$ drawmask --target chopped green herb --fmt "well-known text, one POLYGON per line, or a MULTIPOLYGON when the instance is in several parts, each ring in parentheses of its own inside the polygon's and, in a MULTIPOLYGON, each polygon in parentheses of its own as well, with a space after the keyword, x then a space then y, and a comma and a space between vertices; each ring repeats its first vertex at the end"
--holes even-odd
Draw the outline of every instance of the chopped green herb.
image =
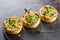
POLYGON ((20 22, 20 18, 19 17, 18 22, 20 22))
POLYGON ((12 25, 9 24, 8 26, 11 30, 12 29, 12 25))
POLYGON ((10 28, 12 28, 16 22, 16 20, 13 20, 12 22, 11 20, 8 26, 10 28))
POLYGON ((49 12, 49 8, 47 6, 46 10, 48 14, 49 12))
POLYGON ((32 14, 28 14, 26 17, 27 22, 29 22, 30 24, 30 22, 34 24, 35 23, 37 22, 38 16, 32 14))
POLYGON ((47 15, 47 11, 44 11, 43 15, 47 15))
POLYGON ((49 6, 48 9, 51 9, 51 6, 49 6))
POLYGON ((51 12, 51 6, 50 6, 46 8, 47 12, 48 14, 50 10, 51 12))
POLYGON ((56 13, 52 12, 54 13, 51 13, 51 17, 52 16, 56 13))
POLYGON ((12 27, 16 22, 16 20, 14 20, 12 21, 11 22, 12 27))
POLYGON ((11 18, 9 18, 9 23, 11 20, 11 18))
POLYGON ((44 10, 43 15, 49 16, 49 12, 51 11, 51 6, 50 6, 48 7, 47 7, 45 11, 44 10))
POLYGON ((6 18, 6 21, 7 19, 10 23, 11 19, 12 18, 6 18))
POLYGON ((15 19, 7 18, 6 19, 7 23, 6 21, 6 26, 11 29, 15 27, 16 28, 15 24, 18 22, 19 23, 20 22, 20 18, 15 19))

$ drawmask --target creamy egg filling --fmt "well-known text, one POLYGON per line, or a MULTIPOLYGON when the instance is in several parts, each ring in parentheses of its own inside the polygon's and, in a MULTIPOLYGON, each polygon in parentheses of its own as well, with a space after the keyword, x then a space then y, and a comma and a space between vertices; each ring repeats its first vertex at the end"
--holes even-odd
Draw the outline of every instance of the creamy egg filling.
POLYGON ((20 25, 20 18, 14 18, 16 19, 12 18, 7 18, 6 21, 5 26, 6 26, 11 29, 14 29, 12 28, 17 29, 20 25))
POLYGON ((43 7, 46 9, 43 11, 43 15, 48 16, 49 17, 54 16, 55 12, 53 11, 51 6, 47 6, 49 7, 43 7))
POLYGON ((38 16, 34 14, 29 14, 25 16, 27 22, 30 23, 35 24, 38 20, 38 16))

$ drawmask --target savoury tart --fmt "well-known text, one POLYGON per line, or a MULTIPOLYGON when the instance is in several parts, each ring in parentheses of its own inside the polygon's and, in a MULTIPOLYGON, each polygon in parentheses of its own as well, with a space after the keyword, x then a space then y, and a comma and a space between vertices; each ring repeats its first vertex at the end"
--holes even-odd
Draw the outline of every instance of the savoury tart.
POLYGON ((28 10, 27 9, 23 15, 22 14, 23 25, 27 28, 35 28, 39 25, 40 21, 40 17, 38 13, 33 11, 28 10))
POLYGON ((7 18, 4 20, 4 27, 7 33, 12 34, 18 34, 21 30, 22 32, 22 21, 19 17, 15 16, 11 16, 13 17, 7 18))
POLYGON ((56 20, 58 15, 58 12, 56 8, 52 6, 48 5, 46 5, 42 7, 39 11, 41 18, 42 21, 47 22, 52 22, 56 20))

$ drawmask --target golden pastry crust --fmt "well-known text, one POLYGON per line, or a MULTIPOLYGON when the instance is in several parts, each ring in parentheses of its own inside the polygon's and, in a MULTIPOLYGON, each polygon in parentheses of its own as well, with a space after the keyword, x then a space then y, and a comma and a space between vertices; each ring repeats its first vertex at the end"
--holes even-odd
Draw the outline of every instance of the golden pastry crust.
MULTIPOLYGON (((12 16, 11 19, 13 23, 13 20, 16 20, 16 23, 14 24, 15 25, 10 28, 9 27, 7 24, 8 23, 9 24, 7 19, 4 20, 4 27, 7 33, 12 34, 18 34, 22 29, 22 20, 17 17, 18 16, 12 16), (17 22, 18 20, 19 19, 19 22, 17 22)), ((11 22, 11 24, 12 24, 12 23, 11 22)))
POLYGON ((23 23, 24 26, 28 28, 35 28, 39 25, 40 21, 40 18, 37 12, 29 11, 31 12, 25 12, 22 17, 23 23), (38 17, 38 19, 36 23, 34 24, 27 22, 26 18, 25 17, 29 14, 37 15, 38 17))
POLYGON ((42 7, 39 11, 41 18, 42 21, 47 22, 51 22, 55 21, 58 15, 58 12, 56 8, 52 6, 51 5, 52 8, 51 7, 52 12, 54 12, 56 13, 52 16, 48 17, 45 15, 43 15, 43 12, 47 9, 45 8, 50 6, 50 5, 46 5, 42 7))

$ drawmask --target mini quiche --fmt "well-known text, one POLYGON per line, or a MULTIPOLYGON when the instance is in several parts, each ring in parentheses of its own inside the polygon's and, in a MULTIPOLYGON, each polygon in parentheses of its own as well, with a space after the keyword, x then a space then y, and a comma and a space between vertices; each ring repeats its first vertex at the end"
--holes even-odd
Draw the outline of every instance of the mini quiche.
POLYGON ((39 11, 41 18, 42 21, 47 22, 51 22, 55 21, 58 15, 58 12, 56 8, 52 6, 48 5, 46 5, 42 7, 39 11))
POLYGON ((22 29, 22 22, 20 18, 16 16, 11 16, 13 17, 7 18, 4 20, 4 27, 7 33, 12 34, 18 34, 22 29))
POLYGON ((23 23, 23 25, 27 28, 35 28, 39 25, 40 21, 40 18, 37 12, 34 12, 26 9, 25 12, 22 17, 23 23))

